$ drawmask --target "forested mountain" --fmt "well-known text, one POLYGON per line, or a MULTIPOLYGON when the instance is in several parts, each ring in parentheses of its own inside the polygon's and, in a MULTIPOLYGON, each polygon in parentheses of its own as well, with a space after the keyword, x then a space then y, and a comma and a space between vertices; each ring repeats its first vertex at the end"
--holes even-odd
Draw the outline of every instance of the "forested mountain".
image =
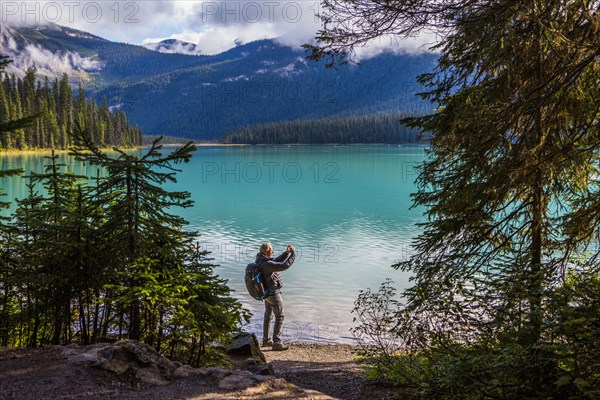
POLYGON ((257 125, 241 128, 225 136, 221 142, 228 144, 288 144, 292 143, 301 144, 352 143, 385 143, 392 144, 416 142, 420 139, 416 130, 403 125, 399 122, 404 116, 400 114, 383 114, 338 118, 327 118, 312 120, 301 120, 257 125))
POLYGON ((249 51, 231 60, 176 71, 138 80, 129 80, 102 90, 98 93, 119 105, 149 134, 173 134, 211 140, 244 126, 281 121, 391 112, 421 113, 429 109, 414 96, 419 90, 413 78, 425 69, 430 56, 408 57, 399 65, 399 56, 387 55, 365 61, 361 66, 346 66, 336 70, 325 69, 321 64, 306 61, 299 52, 266 40, 243 46, 249 51))
POLYGON ((17 130, 9 135, 0 135, 0 149, 57 148, 68 148, 72 143, 71 132, 77 123, 88 130, 96 143, 102 146, 118 146, 129 147, 141 144, 143 135, 138 127, 133 127, 127 122, 124 112, 120 110, 111 113, 105 101, 100 107, 93 101, 87 100, 84 90, 80 87, 75 97, 65 73, 60 80, 38 79, 33 69, 29 70, 23 79, 5 74, 0 86, 0 124, 12 120, 34 115, 38 116, 30 126, 17 130))
POLYGON ((335 69, 326 69, 323 64, 305 60, 305 51, 281 45, 275 40, 264 40, 241 45, 216 56, 204 56, 160 53, 143 47, 111 42, 87 33, 53 25, 34 27, 22 27, 6 30, 0 42, 16 60, 16 65, 21 67, 36 64, 26 54, 35 50, 66 58, 76 82, 83 77, 86 89, 98 100, 106 96, 109 107, 115 107, 125 111, 129 119, 139 125, 145 133, 181 136, 203 140, 215 140, 227 133, 246 126, 283 121, 355 116, 383 113, 423 113, 431 110, 431 105, 414 95, 423 89, 416 84, 415 77, 432 69, 435 59, 434 55, 385 54, 362 61, 361 65, 348 65, 335 69))

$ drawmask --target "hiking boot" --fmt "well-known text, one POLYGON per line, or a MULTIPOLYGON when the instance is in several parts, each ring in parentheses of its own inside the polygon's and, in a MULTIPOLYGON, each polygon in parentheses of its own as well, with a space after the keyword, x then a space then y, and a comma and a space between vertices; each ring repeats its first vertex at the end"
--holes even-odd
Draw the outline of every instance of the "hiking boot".
POLYGON ((262 343, 261 347, 269 347, 273 346, 273 342, 271 340, 267 339, 268 340, 263 340, 262 343))
POLYGON ((284 344, 281 342, 274 342, 272 346, 272 350, 277 351, 283 351, 288 350, 289 346, 284 344))

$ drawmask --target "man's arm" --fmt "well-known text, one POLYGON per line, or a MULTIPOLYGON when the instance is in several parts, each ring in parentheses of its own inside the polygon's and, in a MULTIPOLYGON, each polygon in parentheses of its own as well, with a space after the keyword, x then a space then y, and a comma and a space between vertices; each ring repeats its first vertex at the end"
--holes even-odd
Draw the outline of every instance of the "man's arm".
POLYGON ((279 256, 273 259, 273 261, 280 262, 282 262, 286 260, 288 256, 289 252, 287 251, 285 251, 279 256))
POLYGON ((295 253, 287 253, 287 252, 283 254, 288 254, 287 260, 280 262, 274 260, 266 261, 262 267, 262 271, 267 274, 270 274, 274 272, 279 272, 284 271, 291 267, 295 260, 295 253))

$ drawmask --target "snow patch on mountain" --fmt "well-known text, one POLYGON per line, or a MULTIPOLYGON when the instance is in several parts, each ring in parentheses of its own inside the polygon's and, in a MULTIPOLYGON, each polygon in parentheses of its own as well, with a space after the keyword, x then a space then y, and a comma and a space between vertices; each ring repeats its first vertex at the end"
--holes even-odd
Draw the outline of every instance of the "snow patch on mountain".
POLYGON ((162 53, 169 54, 202 55, 202 50, 198 45, 191 43, 175 39, 169 39, 156 43, 145 43, 141 45, 150 50, 162 53))
POLYGON ((247 76, 242 74, 242 75, 237 76, 235 77, 231 77, 223 79, 222 82, 234 82, 242 80, 243 81, 248 81, 250 78, 247 76))

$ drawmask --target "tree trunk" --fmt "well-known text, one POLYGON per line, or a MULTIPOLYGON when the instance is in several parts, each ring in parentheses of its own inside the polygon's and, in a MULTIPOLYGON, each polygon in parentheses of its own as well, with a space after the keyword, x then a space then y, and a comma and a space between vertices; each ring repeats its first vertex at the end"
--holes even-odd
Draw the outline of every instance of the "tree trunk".
POLYGON ((89 338, 87 326, 87 320, 85 314, 85 309, 83 299, 81 294, 79 297, 80 321, 82 336, 82 340, 84 345, 88 345, 90 341, 89 342, 89 338))
POLYGON ((93 322, 93 328, 92 326, 93 331, 91 340, 93 344, 98 342, 101 324, 101 321, 99 321, 100 309, 99 292, 96 288, 94 292, 95 294, 95 299, 96 297, 95 304, 93 322))
POLYGON ((130 307, 130 317, 129 334, 129 338, 135 340, 140 340, 141 336, 141 325, 140 306, 139 301, 135 299, 132 303, 130 307))

